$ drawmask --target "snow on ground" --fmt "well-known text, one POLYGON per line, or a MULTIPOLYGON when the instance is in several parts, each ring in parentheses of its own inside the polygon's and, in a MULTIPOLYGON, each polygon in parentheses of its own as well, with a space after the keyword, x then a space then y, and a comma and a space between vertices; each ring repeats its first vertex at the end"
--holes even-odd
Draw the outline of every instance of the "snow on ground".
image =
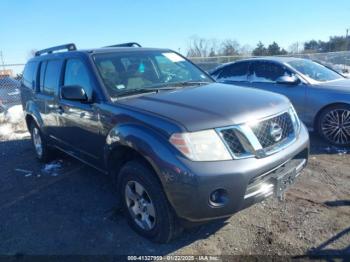
POLYGON ((0 140, 15 140, 22 139, 29 136, 25 123, 23 110, 21 105, 16 105, 9 108, 9 109, 4 112, 0 114, 0 140))

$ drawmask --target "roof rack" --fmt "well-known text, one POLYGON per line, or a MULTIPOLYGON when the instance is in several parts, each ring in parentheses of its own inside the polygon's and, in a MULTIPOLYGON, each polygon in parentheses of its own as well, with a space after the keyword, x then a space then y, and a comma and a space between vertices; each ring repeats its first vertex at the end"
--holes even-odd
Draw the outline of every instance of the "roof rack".
POLYGON ((43 54, 50 54, 56 51, 67 49, 67 51, 72 51, 77 50, 77 49, 74 43, 68 43, 70 44, 66 44, 49 48, 37 51, 35 54, 35 56, 39 56, 43 54))
POLYGON ((115 44, 117 45, 106 46, 106 48, 111 47, 142 47, 139 43, 135 42, 127 42, 129 43, 115 44))

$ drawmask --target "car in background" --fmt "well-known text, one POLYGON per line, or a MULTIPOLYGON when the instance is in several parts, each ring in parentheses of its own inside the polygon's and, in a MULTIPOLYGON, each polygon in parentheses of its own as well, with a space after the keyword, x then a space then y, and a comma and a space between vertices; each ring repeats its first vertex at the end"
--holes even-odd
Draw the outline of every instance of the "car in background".
POLYGON ((2 77, 4 78, 0 78, 0 113, 15 105, 17 105, 21 104, 20 89, 20 82, 12 78, 8 77, 2 77))
POLYGON ((335 145, 346 146, 350 146, 350 80, 337 72, 317 62, 311 60, 291 57, 260 57, 241 60, 220 66, 208 73, 218 82, 266 90, 282 94, 286 96, 290 99, 297 111, 301 119, 309 129, 315 130, 327 141, 335 145))

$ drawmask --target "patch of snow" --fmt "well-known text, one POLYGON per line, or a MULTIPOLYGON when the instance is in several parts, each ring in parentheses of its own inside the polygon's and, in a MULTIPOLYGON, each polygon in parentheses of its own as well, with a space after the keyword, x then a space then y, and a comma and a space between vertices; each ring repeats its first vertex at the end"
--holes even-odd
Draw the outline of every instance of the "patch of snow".
POLYGON ((348 154, 350 153, 350 150, 344 148, 340 148, 335 146, 330 146, 323 148, 325 152, 332 154, 336 154, 335 153, 339 155, 343 155, 348 154))
POLYGON ((47 164, 42 168, 42 172, 46 174, 48 174, 52 176, 57 176, 59 175, 58 171, 62 168, 62 165, 63 161, 61 160, 56 160, 47 164))
POLYGON ((11 124, 1 124, 0 127, 0 137, 6 137, 10 135, 11 135, 12 131, 13 132, 11 124))
POLYGON ((12 124, 17 124, 23 121, 24 121, 24 115, 22 107, 22 105, 16 105, 11 107, 5 112, 5 116, 8 122, 12 124))
POLYGON ((33 172, 28 170, 18 168, 16 169, 15 170, 15 171, 23 173, 25 173, 25 175, 23 176, 28 177, 33 175, 33 172))
POLYGON ((22 139, 29 136, 29 134, 26 128, 26 124, 25 123, 23 110, 21 105, 16 105, 11 107, 4 112, 0 114, 0 139, 3 140, 17 140, 22 139))

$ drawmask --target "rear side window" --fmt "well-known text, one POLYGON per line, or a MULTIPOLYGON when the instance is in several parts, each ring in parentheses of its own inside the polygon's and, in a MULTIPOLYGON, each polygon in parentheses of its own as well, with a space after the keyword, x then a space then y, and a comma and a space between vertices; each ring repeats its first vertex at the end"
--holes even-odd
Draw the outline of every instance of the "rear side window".
POLYGON ((284 66, 269 62, 265 62, 261 61, 263 62, 254 62, 252 65, 252 70, 251 81, 254 82, 274 82, 280 77, 286 75, 290 76, 293 74, 284 66))
POLYGON ((89 75, 88 70, 85 65, 81 60, 77 59, 69 59, 66 64, 65 71, 64 85, 67 86, 72 85, 76 85, 82 87, 88 95, 92 93, 92 87, 89 75))
POLYGON ((240 81, 247 81, 248 70, 249 64, 248 62, 241 62, 239 63, 235 63, 224 68, 223 69, 218 77, 218 80, 240 81))
POLYGON ((23 74, 23 85, 28 88, 33 89, 35 88, 35 84, 37 68, 38 62, 30 62, 26 64, 23 74))
POLYGON ((61 68, 61 61, 57 60, 52 60, 47 62, 43 83, 44 81, 42 92, 49 95, 53 95, 58 89, 60 76, 61 68))

